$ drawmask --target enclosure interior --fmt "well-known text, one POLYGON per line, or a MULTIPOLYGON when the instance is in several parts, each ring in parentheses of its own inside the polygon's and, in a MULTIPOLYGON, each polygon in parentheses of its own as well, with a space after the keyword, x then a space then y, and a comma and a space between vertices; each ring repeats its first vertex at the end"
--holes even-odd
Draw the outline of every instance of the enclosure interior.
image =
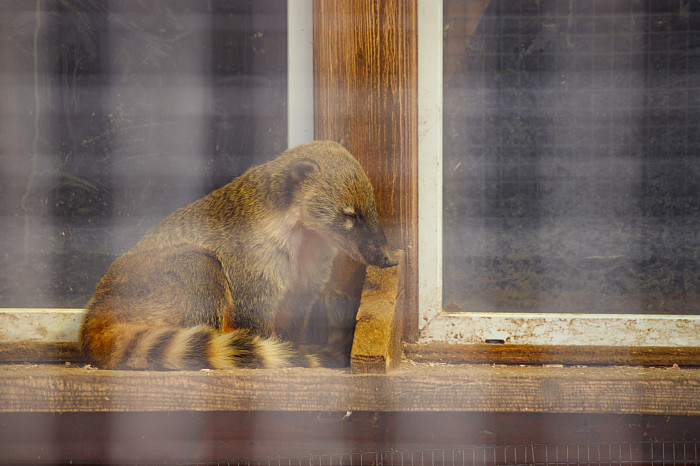
POLYGON ((575 1, 491 0, 472 35, 473 18, 466 2, 447 0, 444 4, 444 281, 443 304, 446 311, 697 314, 700 288, 700 197, 700 2, 656 0, 575 1))
POLYGON ((114 258, 131 248, 145 232, 177 208, 182 207, 226 183, 252 165, 268 161, 286 149, 287 98, 286 0, 244 1, 67 1, 44 0, 37 2, 11 1, 0 4, 0 45, 4 53, 0 65, 0 199, 0 307, 83 308, 114 258))

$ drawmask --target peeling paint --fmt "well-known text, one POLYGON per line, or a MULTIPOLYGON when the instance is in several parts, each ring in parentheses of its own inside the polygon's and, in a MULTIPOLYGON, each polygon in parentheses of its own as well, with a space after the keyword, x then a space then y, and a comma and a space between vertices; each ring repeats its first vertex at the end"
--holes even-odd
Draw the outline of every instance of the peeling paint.
POLYGON ((39 341, 49 343, 74 342, 78 341, 79 330, 85 311, 81 309, 0 309, 0 342, 39 341))
POLYGON ((429 326, 422 330, 420 342, 444 342, 457 344, 482 343, 488 340, 502 340, 512 344, 553 345, 655 346, 666 347, 685 346, 700 347, 700 316, 675 316, 612 314, 608 315, 590 314, 571 315, 567 314, 501 313, 497 315, 485 313, 442 313, 432 320, 429 326))

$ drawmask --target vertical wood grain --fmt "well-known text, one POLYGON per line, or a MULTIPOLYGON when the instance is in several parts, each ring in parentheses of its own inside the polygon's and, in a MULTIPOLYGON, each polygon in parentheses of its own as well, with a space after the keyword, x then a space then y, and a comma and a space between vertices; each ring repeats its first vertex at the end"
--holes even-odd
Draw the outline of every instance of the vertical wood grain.
POLYGON ((345 145, 358 159, 367 172, 374 187, 379 213, 391 244, 395 248, 405 250, 404 305, 403 313, 406 323, 406 337, 415 338, 417 323, 417 74, 417 6, 415 0, 314 0, 314 34, 315 138, 320 139, 344 140, 345 145))

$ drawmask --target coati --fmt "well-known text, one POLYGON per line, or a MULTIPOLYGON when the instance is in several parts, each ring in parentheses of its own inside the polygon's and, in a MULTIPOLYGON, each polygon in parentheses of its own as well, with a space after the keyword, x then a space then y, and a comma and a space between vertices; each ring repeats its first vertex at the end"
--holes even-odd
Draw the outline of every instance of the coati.
MULTIPOLYGON (((294 346, 292 329, 299 328, 328 281, 333 260, 341 252, 362 263, 386 268, 397 264, 378 219, 372 185, 359 163, 339 142, 317 141, 290 149, 272 161, 251 168, 225 186, 171 214, 151 230, 131 249, 116 260, 96 287, 80 331, 81 346, 88 361, 101 368, 177 369, 335 365, 333 342, 318 354, 308 354, 294 346)), ((343 296, 325 296, 325 300, 339 312, 347 302, 343 296)))

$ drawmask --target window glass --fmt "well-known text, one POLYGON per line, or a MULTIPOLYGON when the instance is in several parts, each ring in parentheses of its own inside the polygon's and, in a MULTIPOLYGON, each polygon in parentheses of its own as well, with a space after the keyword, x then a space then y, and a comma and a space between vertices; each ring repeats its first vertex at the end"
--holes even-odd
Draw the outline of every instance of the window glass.
POLYGON ((9 1, 0 6, 1 49, 0 81, 0 298, 0 307, 82 307, 87 303, 97 282, 115 257, 129 249, 152 226, 173 211, 231 180, 251 165, 265 161, 286 148, 286 4, 285 0, 243 1, 46 1, 9 1))
POLYGON ((444 274, 443 303, 446 311, 699 314, 700 266, 700 8, 699 2, 637 1, 491 0, 483 15, 471 14, 463 1, 445 0, 444 93, 444 274))

